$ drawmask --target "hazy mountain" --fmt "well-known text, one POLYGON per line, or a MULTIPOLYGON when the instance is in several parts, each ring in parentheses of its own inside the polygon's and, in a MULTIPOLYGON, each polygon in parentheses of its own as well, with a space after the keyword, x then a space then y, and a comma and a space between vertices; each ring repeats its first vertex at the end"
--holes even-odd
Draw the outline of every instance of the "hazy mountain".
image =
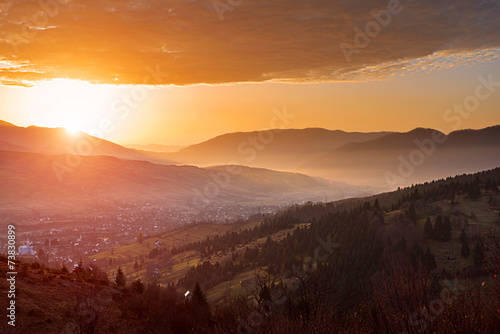
POLYGON ((186 147, 187 146, 180 146, 172 145, 174 146, 167 145, 163 145, 155 144, 143 145, 137 144, 135 145, 124 145, 128 148, 139 150, 155 152, 162 152, 167 153, 176 152, 186 147))
POLYGON ((94 137, 82 132, 78 134, 70 134, 65 128, 47 128, 32 126, 26 128, 16 126, 6 122, 0 121, 0 149, 4 150, 48 154, 70 154, 86 156, 94 156, 103 155, 112 156, 125 159, 142 160, 154 162, 170 164, 171 162, 159 153, 148 152, 129 149, 109 141, 94 137))
POLYGON ((500 165, 500 125, 479 130, 463 130, 452 132, 447 136, 435 130, 418 128, 406 133, 395 133, 376 139, 360 143, 350 143, 332 152, 310 161, 299 168, 300 172, 358 184, 367 183, 374 185, 391 187, 395 185, 405 185, 458 174, 474 172, 495 167, 500 165))
POLYGON ((0 126, 6 126, 15 127, 15 125, 11 123, 4 121, 0 120, 0 126))
POLYGON ((376 132, 372 133, 346 132, 338 130, 329 130, 318 128, 308 128, 306 129, 294 129, 231 133, 222 135, 201 143, 187 147, 178 152, 169 154, 171 160, 203 166, 218 164, 237 164, 283 170, 293 170, 297 167, 315 158, 325 155, 347 143, 354 142, 361 142, 382 137, 390 132, 376 132))
POLYGON ((288 173, 237 166, 225 166, 206 169, 190 166, 172 166, 140 161, 124 160, 113 157, 82 157, 80 162, 74 163, 72 156, 62 155, 56 156, 28 153, 0 151, 0 159, 2 163, 0 167, 0 196, 1 210, 20 212, 27 209, 67 211, 79 211, 85 208, 115 206, 124 201, 138 203, 155 203, 163 206, 167 203, 175 203, 197 211, 208 202, 220 202, 233 203, 246 202, 258 203, 262 201, 276 203, 297 202, 303 200, 322 200, 327 196, 332 199, 361 194, 360 188, 327 181, 295 173, 288 173), (70 168, 68 161, 73 162, 70 168))

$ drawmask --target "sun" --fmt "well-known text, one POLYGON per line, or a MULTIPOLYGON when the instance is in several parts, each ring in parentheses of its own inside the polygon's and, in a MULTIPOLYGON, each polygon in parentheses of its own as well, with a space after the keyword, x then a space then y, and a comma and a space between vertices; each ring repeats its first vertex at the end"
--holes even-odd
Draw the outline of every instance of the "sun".
POLYGON ((59 124, 60 127, 64 127, 69 133, 74 134, 88 130, 91 125, 93 116, 100 110, 92 103, 85 99, 79 98, 68 98, 57 103, 52 109, 50 113, 59 119, 54 122, 59 124))
POLYGON ((61 128, 65 128, 69 134, 77 134, 81 132, 89 132, 95 129, 101 120, 106 117, 106 113, 110 111, 110 107, 116 98, 111 88, 105 85, 95 85, 85 81, 69 79, 55 79, 43 82, 26 92, 26 107, 29 119, 31 124, 44 127, 61 128))

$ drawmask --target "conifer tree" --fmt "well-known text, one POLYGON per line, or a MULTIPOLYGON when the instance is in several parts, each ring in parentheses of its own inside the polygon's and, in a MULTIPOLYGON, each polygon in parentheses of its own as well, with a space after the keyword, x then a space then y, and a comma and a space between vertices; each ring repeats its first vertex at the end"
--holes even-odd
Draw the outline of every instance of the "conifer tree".
POLYGON ((462 257, 467 258, 469 256, 470 252, 470 250, 468 244, 467 238, 465 238, 462 244, 462 246, 461 253, 462 257))
POLYGON ((449 217, 447 215, 444 219, 443 227, 442 238, 443 241, 447 241, 451 240, 452 236, 452 230, 451 221, 449 217))
POLYGON ((437 268, 437 266, 434 254, 431 252, 430 247, 427 247, 426 252, 424 256, 424 263, 428 271, 431 271, 437 268))
POLYGON ((461 244, 465 243, 464 242, 467 238, 466 233, 465 235, 465 231, 462 227, 462 229, 459 239, 461 244))
POLYGON ((194 287, 192 295, 193 295, 192 300, 193 304, 195 304, 201 306, 208 306, 208 303, 207 298, 203 291, 199 282, 196 282, 194 287))
POLYGON ((484 263, 484 251, 482 243, 479 239, 476 242, 474 250, 474 263, 477 268, 482 267, 484 263))
POLYGON ((407 212, 406 211, 407 218, 408 218, 414 222, 416 223, 418 218, 418 216, 414 207, 413 203, 412 203, 409 208, 407 212))
POLYGON ((424 239, 432 239, 434 236, 434 232, 432 224, 430 218, 428 217, 425 224, 424 229, 423 235, 424 239))
POLYGON ((122 270, 121 267, 119 267, 116 274, 115 279, 115 284, 120 287, 124 287, 126 284, 126 279, 125 275, 122 270))

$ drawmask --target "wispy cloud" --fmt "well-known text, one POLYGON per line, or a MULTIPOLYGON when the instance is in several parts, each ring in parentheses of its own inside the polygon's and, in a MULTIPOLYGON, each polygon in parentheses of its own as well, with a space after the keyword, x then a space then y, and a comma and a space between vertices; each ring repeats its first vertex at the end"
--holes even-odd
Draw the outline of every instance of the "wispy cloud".
POLYGON ((500 0, 422 0, 416 1, 400 0, 402 11, 392 15, 388 24, 347 59, 340 46, 343 42, 355 46, 356 28, 364 32, 367 23, 374 20, 373 14, 387 9, 390 1, 360 0, 338 0, 284 1, 244 0, 221 20, 211 0, 144 0, 140 1, 106 0, 17 0, 3 2, 0 6, 0 58, 11 65, 0 67, 0 80, 5 84, 18 82, 24 85, 36 80, 62 77, 88 80, 94 82, 132 84, 144 83, 148 68, 160 68, 162 75, 154 84, 170 84, 221 83, 251 81, 329 81, 378 79, 396 75, 402 71, 427 71, 481 61, 497 61, 500 45, 500 0))

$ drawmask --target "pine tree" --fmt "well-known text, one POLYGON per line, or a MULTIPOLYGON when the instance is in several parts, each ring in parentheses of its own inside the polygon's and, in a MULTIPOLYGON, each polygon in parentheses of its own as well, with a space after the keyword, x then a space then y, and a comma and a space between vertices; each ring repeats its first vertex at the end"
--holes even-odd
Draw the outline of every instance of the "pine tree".
POLYGON ((125 275, 122 270, 121 267, 119 267, 116 274, 115 280, 115 284, 120 287, 124 287, 126 284, 126 279, 125 275))
POLYGON ((435 297, 439 296, 440 292, 441 292, 442 288, 439 277, 438 275, 433 275, 433 278, 431 282, 430 288, 430 292, 433 297, 435 297))
POLYGON ((376 210, 380 210, 380 205, 378 199, 375 199, 374 206, 374 207, 376 210))
POLYGON ((402 237, 397 243, 395 247, 395 251, 407 252, 406 251, 406 247, 407 249, 406 242, 406 241, 404 237, 402 237))
POLYGON ((204 293, 199 283, 200 282, 196 282, 193 291, 191 300, 188 305, 188 309, 193 313, 199 323, 206 323, 210 318, 210 310, 206 295, 204 293))
POLYGON ((465 238, 462 244, 462 248, 461 251, 462 257, 467 258, 469 256, 470 252, 470 250, 468 244, 467 238, 465 238))
POLYGON ((208 303, 207 298, 204 293, 199 282, 196 282, 193 290, 192 297, 192 302, 197 305, 207 305, 208 307, 208 303))
POLYGON ((447 241, 451 240, 452 236, 452 230, 451 221, 449 217, 447 215, 444 219, 443 227, 442 238, 443 241, 447 241))
POLYGON ((414 267, 420 266, 423 260, 423 252, 418 242, 416 242, 410 247, 408 256, 409 254, 410 261, 414 267))
POLYGON ((423 235, 424 239, 432 239, 434 236, 434 232, 432 224, 430 218, 428 217, 425 224, 424 229, 423 235))
POLYGON ((137 242, 141 244, 143 243, 144 239, 143 234, 142 236, 142 232, 139 232, 137 239, 137 242))
POLYGON ((470 195, 471 199, 477 199, 480 197, 481 193, 479 182, 478 180, 477 180, 472 183, 471 188, 469 192, 469 197, 470 195))
POLYGON ((142 294, 144 291, 144 285, 140 279, 135 279, 131 284, 132 290, 139 294, 142 294))
POLYGON ((474 252, 474 263, 477 268, 482 267, 484 263, 484 251, 483 247, 482 242, 478 239, 475 245, 474 252))
POLYGON ((408 218, 414 222, 416 223, 418 218, 418 216, 414 207, 413 203, 412 203, 409 208, 407 212, 406 211, 407 218, 408 218))
POLYGON ((431 252, 430 247, 427 247, 426 252, 424 256, 424 263, 428 271, 431 271, 437 268, 437 266, 434 254, 431 252))
POLYGON ((464 228, 463 230, 463 227, 459 238, 461 244, 465 243, 464 242, 467 238, 464 228))
POLYGON ((442 217, 439 215, 436 219, 433 232, 434 239, 439 240, 443 240, 444 235, 443 230, 444 232, 444 225, 442 217))

